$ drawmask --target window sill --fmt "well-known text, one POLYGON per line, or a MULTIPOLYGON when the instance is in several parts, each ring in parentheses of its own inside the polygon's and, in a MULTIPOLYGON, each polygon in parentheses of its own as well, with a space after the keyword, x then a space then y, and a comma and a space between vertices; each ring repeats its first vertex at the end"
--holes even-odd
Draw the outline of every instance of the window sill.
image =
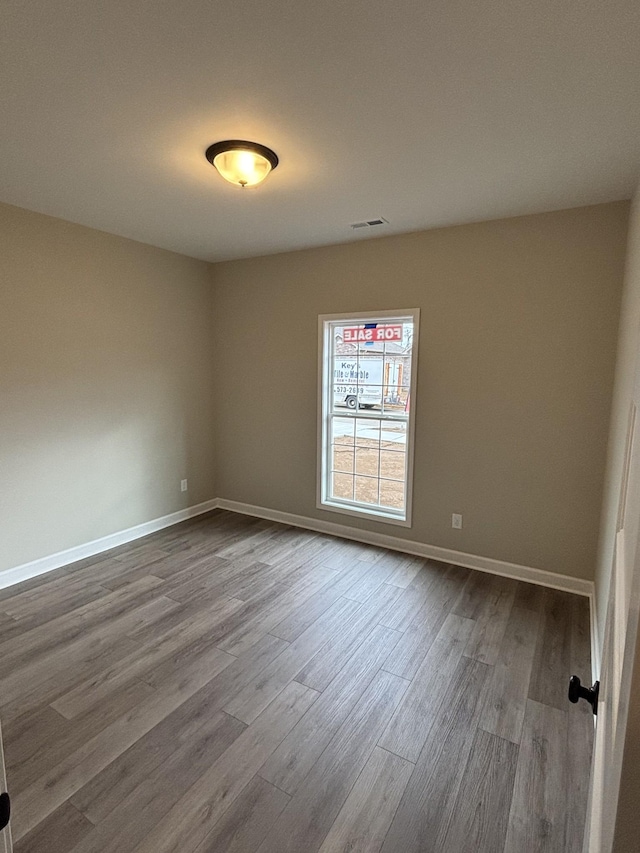
POLYGON ((323 510, 342 514, 358 518, 372 520, 409 528, 412 526, 411 519, 400 515, 382 510, 367 507, 353 506, 339 502, 333 502, 329 500, 326 500, 317 502, 317 508, 323 510))

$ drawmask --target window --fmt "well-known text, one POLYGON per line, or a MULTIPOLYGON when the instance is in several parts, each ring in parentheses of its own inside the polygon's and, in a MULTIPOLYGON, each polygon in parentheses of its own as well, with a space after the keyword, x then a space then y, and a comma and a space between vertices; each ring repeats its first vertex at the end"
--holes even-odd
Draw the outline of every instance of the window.
POLYGON ((318 506, 347 514, 375 517, 386 522, 410 526, 414 419, 419 309, 407 311, 352 315, 324 315, 319 318, 319 334, 320 342, 318 506))

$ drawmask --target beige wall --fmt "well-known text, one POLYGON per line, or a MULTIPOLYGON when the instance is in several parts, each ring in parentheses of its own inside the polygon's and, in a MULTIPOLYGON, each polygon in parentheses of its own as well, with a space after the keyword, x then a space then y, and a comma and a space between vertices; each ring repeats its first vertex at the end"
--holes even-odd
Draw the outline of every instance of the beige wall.
POLYGON ((347 517, 315 508, 316 453, 317 315, 323 313, 421 307, 413 527, 409 530, 375 522, 348 520, 353 526, 583 578, 594 575, 625 249, 628 203, 619 203, 477 224, 221 264, 214 266, 217 417, 217 489, 220 497, 345 524, 347 517), (450 526, 451 512, 464 513, 464 530, 455 532, 450 526))
POLYGON ((0 205, 0 571, 100 537, 214 497, 212 423, 215 416, 211 385, 211 289, 208 264, 10 206, 0 205), (180 478, 189 478, 189 491, 183 495, 179 489, 180 478))

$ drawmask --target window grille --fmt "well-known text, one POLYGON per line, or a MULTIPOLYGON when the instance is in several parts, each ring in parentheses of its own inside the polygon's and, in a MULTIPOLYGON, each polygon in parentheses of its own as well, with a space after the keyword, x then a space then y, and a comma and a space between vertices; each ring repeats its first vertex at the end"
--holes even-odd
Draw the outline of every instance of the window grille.
POLYGON ((413 438, 419 313, 417 309, 403 312, 350 315, 326 315, 319 318, 320 346, 319 506, 340 512, 376 517, 391 523, 410 525, 413 470, 413 438))

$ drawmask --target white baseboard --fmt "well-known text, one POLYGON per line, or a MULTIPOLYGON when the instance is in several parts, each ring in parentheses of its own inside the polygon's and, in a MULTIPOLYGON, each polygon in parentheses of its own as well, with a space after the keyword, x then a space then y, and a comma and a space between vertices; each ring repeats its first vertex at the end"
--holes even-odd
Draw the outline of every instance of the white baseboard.
POLYGON ((331 522, 225 499, 217 498, 71 548, 4 571, 0 573, 0 589, 23 581, 108 550, 217 508, 340 537, 359 542, 415 555, 589 597, 591 606, 592 661, 596 659, 597 641, 594 601, 594 582, 539 569, 457 551, 384 534, 359 529, 331 522))
POLYGON ((543 586, 589 597, 593 602, 594 582, 538 569, 413 541, 389 535, 358 529, 335 523, 220 498, 217 502, 218 508, 332 535, 376 546, 407 553, 543 586))
POLYGON ((218 507, 218 499, 213 499, 170 514, 65 550, 4 571, 0 572, 0 589, 13 585, 85 558, 93 556, 193 517, 210 511, 218 507))

